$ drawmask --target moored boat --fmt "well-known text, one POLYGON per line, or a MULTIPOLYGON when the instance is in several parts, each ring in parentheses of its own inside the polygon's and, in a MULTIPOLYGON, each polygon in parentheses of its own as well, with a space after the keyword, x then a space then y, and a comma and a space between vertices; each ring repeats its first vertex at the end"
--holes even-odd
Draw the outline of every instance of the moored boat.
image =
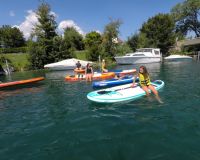
POLYGON ((184 55, 171 55, 169 56, 164 58, 165 61, 191 61, 192 59, 192 57, 184 55))
POLYGON ((160 49, 158 48, 139 48, 141 49, 137 49, 136 52, 132 53, 129 53, 124 56, 120 56, 114 57, 118 65, 119 64, 138 64, 151 63, 160 62, 162 57, 160 51, 160 49))
POLYGON ((68 59, 58 62, 45 65, 44 66, 45 69, 54 70, 74 70, 72 69, 76 68, 76 63, 79 61, 81 63, 82 67, 85 67, 87 64, 88 63, 92 64, 94 62, 79 60, 80 59, 71 58, 73 59, 68 59))

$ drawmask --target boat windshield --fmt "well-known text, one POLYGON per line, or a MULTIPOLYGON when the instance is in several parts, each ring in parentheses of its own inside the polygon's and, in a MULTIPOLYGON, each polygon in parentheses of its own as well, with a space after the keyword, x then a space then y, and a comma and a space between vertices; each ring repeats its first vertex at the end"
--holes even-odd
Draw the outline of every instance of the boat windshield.
POLYGON ((131 55, 134 56, 146 56, 143 54, 133 54, 135 55, 131 55))
POLYGON ((143 54, 137 54, 131 53, 133 54, 126 54, 126 56, 146 56, 143 54))
POLYGON ((151 52, 152 54, 152 49, 137 49, 137 52, 151 52))

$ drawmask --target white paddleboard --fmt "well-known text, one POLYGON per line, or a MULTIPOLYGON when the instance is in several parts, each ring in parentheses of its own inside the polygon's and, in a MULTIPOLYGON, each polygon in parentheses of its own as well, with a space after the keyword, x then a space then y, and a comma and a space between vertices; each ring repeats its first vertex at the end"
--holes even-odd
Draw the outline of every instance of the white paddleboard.
MULTIPOLYGON (((92 101, 100 103, 111 103, 124 101, 137 99, 138 98, 144 96, 145 94, 144 90, 143 90, 137 83, 135 87, 131 87, 132 83, 130 84, 128 84, 115 87, 99 90, 91 92, 87 94, 87 98, 92 101)), ((156 80, 156 81, 150 83, 154 86, 156 90, 158 90, 164 87, 164 82, 160 80, 156 80)))

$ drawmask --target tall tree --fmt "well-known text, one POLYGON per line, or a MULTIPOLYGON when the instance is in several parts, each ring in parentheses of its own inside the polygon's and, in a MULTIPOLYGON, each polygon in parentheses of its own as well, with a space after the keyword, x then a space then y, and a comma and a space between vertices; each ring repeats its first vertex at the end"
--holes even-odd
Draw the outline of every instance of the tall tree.
POLYGON ((100 34, 94 31, 91 32, 87 34, 86 35, 84 41, 86 48, 88 52, 87 51, 87 56, 88 60, 95 61, 97 61, 99 56, 101 53, 101 48, 102 38, 100 34))
POLYGON ((139 34, 135 33, 135 34, 129 37, 128 38, 127 43, 134 52, 136 49, 137 49, 139 37, 139 34))
POLYGON ((29 47, 30 59, 32 66, 33 69, 44 68, 42 67, 46 64, 51 63, 66 57, 66 56, 62 51, 62 45, 61 47, 62 38, 59 38, 56 33, 57 24, 55 20, 55 16, 52 14, 50 6, 46 3, 42 2, 40 6, 38 8, 36 12, 38 20, 39 23, 36 25, 34 30, 33 35, 34 36, 36 41, 31 43, 30 43, 29 47))
POLYGON ((118 43, 114 40, 117 40, 118 38, 119 32, 119 28, 122 23, 120 20, 114 20, 110 19, 110 23, 106 25, 104 31, 103 36, 103 40, 102 44, 104 49, 105 55, 106 56, 113 58, 115 56, 118 43))
POLYGON ((145 23, 143 25, 141 29, 140 30, 142 34, 144 34, 146 40, 147 38, 149 47, 156 47, 160 48, 162 53, 165 54, 167 53, 170 47, 174 45, 175 39, 175 35, 174 30, 175 24, 172 18, 169 14, 159 14, 151 18, 145 23))
POLYGON ((68 44, 72 46, 71 47, 76 49, 78 50, 82 50, 84 49, 83 36, 78 32, 77 31, 74 27, 67 27, 65 30, 64 35, 64 39, 66 43, 70 43, 68 44))
POLYGON ((193 31, 197 37, 200 37, 200 1, 198 0, 185 0, 184 2, 180 3, 179 3, 174 7, 172 8, 171 13, 176 23, 176 32, 180 32, 184 35, 187 35, 188 31, 193 31))
POLYGON ((0 29, 0 47, 10 48, 14 48, 21 47, 25 45, 25 40, 23 36, 23 34, 18 28, 9 26, 10 25, 3 25, 0 29))
POLYGON ((137 51, 135 50, 139 48, 150 47, 148 40, 145 33, 143 33, 139 32, 141 33, 136 33, 130 37, 128 37, 127 45, 128 44, 130 46, 133 51, 137 51))

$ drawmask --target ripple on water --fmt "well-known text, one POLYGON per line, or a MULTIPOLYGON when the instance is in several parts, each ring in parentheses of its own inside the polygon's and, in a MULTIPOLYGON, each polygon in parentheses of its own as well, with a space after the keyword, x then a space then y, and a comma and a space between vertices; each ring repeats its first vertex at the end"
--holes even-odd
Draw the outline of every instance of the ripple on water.
MULTIPOLYGON (((200 119, 200 88, 198 84, 200 75, 199 71, 200 67, 198 63, 185 64, 179 63, 164 63, 160 64, 147 65, 152 79, 161 79, 165 81, 165 87, 159 93, 164 103, 160 105, 152 95, 150 100, 144 97, 134 101, 112 104, 99 104, 90 102, 85 95, 92 90, 91 84, 83 82, 68 82, 64 81, 64 73, 58 74, 48 73, 45 82, 41 85, 14 90, 4 91, 0 91, 0 155, 1 159, 38 159, 82 159, 116 159, 146 159, 171 159, 194 160, 200 157, 199 151, 200 119)), ((17 73, 16 78, 20 79, 20 73, 17 73)), ((130 66, 119 66, 125 69, 130 66)), ((26 76, 23 73, 22 77, 26 76)))

